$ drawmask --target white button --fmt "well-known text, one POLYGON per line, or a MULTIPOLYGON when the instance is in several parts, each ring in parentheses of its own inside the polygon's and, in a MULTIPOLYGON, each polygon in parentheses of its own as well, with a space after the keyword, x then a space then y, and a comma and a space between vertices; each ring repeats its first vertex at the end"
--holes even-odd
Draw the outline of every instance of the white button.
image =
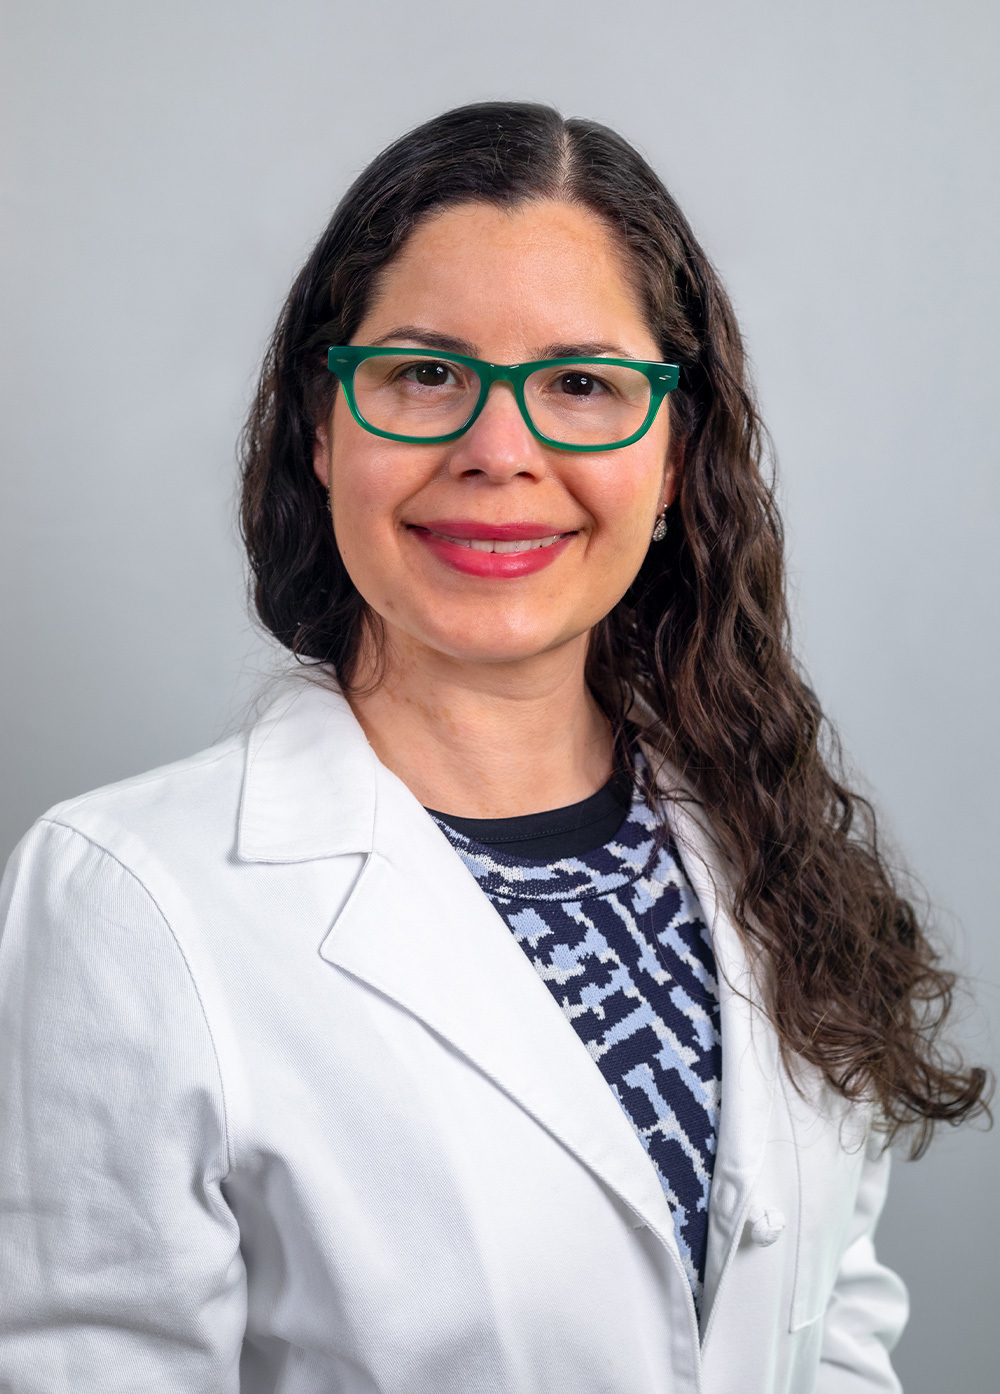
POLYGON ((748 1213, 748 1222, 751 1227, 751 1239, 757 1245, 763 1247, 773 1244, 785 1228, 786 1220, 782 1212, 772 1207, 754 1206, 748 1213))

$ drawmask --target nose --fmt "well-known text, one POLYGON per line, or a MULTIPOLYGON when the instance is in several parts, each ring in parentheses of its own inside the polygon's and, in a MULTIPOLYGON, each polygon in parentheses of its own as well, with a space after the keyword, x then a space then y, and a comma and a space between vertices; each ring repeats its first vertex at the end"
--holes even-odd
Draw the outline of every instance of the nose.
POLYGON ((544 449, 532 434, 522 416, 510 384, 503 382, 493 382, 481 413, 467 432, 452 444, 448 460, 449 472, 456 478, 481 476, 493 482, 505 482, 520 475, 540 478, 547 472, 548 466, 544 449))

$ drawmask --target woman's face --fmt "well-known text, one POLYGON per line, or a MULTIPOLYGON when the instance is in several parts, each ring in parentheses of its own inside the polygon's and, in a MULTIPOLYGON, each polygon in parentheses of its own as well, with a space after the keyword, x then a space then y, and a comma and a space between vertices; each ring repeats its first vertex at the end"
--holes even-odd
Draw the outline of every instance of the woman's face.
MULTIPOLYGON (((314 469, 330 493, 335 536, 348 573, 367 603, 383 618, 395 650, 431 650, 461 662, 519 662, 579 639, 619 601, 640 568, 658 512, 674 498, 674 471, 668 464, 669 416, 664 404, 646 435, 630 446, 605 452, 579 453, 542 446, 522 420, 509 385, 494 383, 482 413, 463 437, 446 444, 407 444, 377 437, 356 424, 340 391, 330 418, 317 432, 314 469), (499 554, 483 549, 489 541, 557 537, 555 545, 499 554)), ((421 223, 380 278, 373 301, 352 343, 457 351, 501 365, 574 354, 659 360, 660 354, 609 231, 597 216, 575 205, 538 200, 507 211, 476 202, 449 208, 421 223)))

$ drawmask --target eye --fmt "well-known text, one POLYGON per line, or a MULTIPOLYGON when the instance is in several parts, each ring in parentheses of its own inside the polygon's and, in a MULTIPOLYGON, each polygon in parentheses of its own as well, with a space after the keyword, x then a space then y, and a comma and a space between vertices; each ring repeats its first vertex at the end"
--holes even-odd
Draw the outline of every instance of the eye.
POLYGON ((446 362, 426 360, 420 360, 409 365, 402 369, 398 376, 414 383, 419 386, 432 388, 453 385, 457 382, 454 366, 446 362))
POLYGON ((589 372, 578 370, 571 370, 560 373, 554 385, 557 391, 570 396, 585 397, 596 395, 606 390, 606 385, 589 372))

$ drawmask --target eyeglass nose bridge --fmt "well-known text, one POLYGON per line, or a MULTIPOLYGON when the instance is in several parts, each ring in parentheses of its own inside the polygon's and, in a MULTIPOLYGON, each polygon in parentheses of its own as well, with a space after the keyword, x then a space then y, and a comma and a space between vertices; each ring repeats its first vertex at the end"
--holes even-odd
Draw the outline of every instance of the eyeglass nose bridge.
POLYGON ((525 368, 530 365, 508 365, 484 363, 479 371, 481 386, 479 399, 474 410, 462 430, 463 435, 469 430, 484 410, 491 392, 495 384, 502 383, 508 385, 523 422, 532 437, 537 439, 538 431, 530 416, 524 394, 525 368))
MULTIPOLYGON (((474 370, 480 381, 480 391, 475 407, 463 426, 441 439, 454 442, 467 434, 484 410, 494 383, 506 383, 509 387, 525 427, 534 439, 541 440, 538 429, 530 416, 524 394, 524 383, 529 371, 535 368, 533 364, 501 365, 480 360, 475 363, 474 370)), ((335 357, 332 349, 329 356, 329 367, 334 371, 336 367, 354 365, 347 357, 335 357)), ((465 358, 456 361, 471 361, 465 358)))

